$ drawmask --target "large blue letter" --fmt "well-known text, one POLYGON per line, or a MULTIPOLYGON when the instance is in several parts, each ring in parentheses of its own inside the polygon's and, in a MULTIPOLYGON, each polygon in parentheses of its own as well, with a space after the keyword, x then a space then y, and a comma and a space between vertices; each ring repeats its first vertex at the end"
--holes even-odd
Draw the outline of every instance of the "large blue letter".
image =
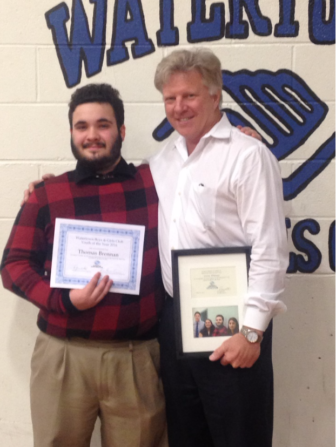
POLYGON ((259 0, 230 0, 230 21, 226 26, 226 38, 245 39, 249 36, 249 29, 247 21, 242 19, 243 13, 243 6, 251 24, 252 29, 255 34, 261 36, 267 36, 271 34, 272 30, 272 24, 269 18, 263 16, 259 7, 259 0))
POLYGON ((179 41, 179 33, 178 29, 174 25, 174 0, 160 0, 160 29, 157 33, 157 42, 159 46, 178 45, 179 41))
POLYGON ((306 254, 306 259, 301 255, 294 255, 294 267, 292 264, 292 271, 288 271, 288 273, 293 273, 297 271, 304 273, 311 273, 317 270, 321 263, 322 257, 320 250, 315 246, 312 242, 305 238, 304 233, 306 230, 315 235, 320 232, 320 227, 319 223, 315 220, 311 219, 306 219, 297 223, 294 227, 292 233, 292 239, 295 246, 298 250, 306 254))
POLYGON ((141 1, 139 0, 116 0, 114 9, 113 30, 113 35, 111 44, 111 48, 107 53, 107 65, 114 65, 120 63, 129 59, 129 54, 125 44, 125 42, 133 40, 136 42, 131 45, 131 48, 133 58, 139 58, 149 54, 155 51, 153 43, 148 37, 145 25, 141 1))
POLYGON ((275 25, 274 32, 274 36, 279 37, 294 37, 298 36, 299 30, 299 22, 294 20, 295 12, 295 0, 280 0, 280 19, 279 23, 275 25))
POLYGON ((330 45, 335 43, 335 0, 330 0, 330 5, 329 18, 326 17, 326 0, 309 0, 309 36, 311 41, 316 44, 326 45, 330 45))
POLYGON ((192 0, 192 21, 187 24, 187 38, 188 42, 193 43, 205 41, 219 40, 224 36, 225 26, 225 11, 224 4, 217 3, 210 5, 210 19, 205 19, 206 11, 205 0, 192 0))
POLYGON ((90 3, 95 3, 94 12, 92 38, 90 35, 87 17, 81 0, 73 0, 70 39, 68 39, 65 23, 69 20, 69 11, 67 5, 62 3, 45 13, 48 28, 52 30, 52 35, 65 82, 69 88, 78 84, 81 80, 81 70, 83 60, 87 77, 93 76, 101 71, 103 61, 105 44, 106 16, 106 0, 90 0, 90 3))

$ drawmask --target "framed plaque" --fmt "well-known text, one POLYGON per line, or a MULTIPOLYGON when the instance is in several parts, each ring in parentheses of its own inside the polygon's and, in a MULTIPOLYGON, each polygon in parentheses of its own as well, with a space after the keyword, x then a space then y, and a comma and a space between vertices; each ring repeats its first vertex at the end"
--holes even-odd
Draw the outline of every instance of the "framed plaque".
POLYGON ((215 248, 176 250, 172 250, 172 261, 175 319, 175 325, 178 357, 193 356, 208 356, 227 339, 235 333, 239 332, 244 312, 244 304, 247 293, 248 283, 248 275, 251 247, 229 247, 227 248, 215 248))

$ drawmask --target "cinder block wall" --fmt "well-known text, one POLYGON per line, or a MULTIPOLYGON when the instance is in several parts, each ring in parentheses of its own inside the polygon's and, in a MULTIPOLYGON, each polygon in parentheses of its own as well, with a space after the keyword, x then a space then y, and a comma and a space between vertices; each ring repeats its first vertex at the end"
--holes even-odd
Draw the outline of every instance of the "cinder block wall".
MULTIPOLYGON (((258 129, 281 161, 291 255, 285 299, 289 311, 275 320, 274 347, 275 387, 275 447, 328 447, 334 444, 334 154, 334 39, 335 1, 307 0, 278 0, 205 2, 201 0, 163 1, 87 0, 78 1, 37 0, 30 2, 11 0, 0 4, 0 125, 2 141, 0 156, 0 245, 3 249, 18 210, 23 192, 29 182, 47 172, 61 173, 74 167, 69 144, 69 128, 67 120, 67 103, 74 88, 92 82, 110 82, 119 89, 126 105, 126 140, 123 147, 124 158, 137 164, 161 145, 151 136, 165 116, 160 96, 153 87, 153 75, 156 65, 166 53, 177 47, 205 46, 212 49, 222 60, 224 85, 224 108, 234 111, 258 129), (79 45, 87 51, 87 71, 75 52, 79 45), (88 31, 82 26, 77 29, 81 4, 88 24, 88 31), (94 27, 97 37, 93 53, 88 38, 94 27), (71 26, 75 27, 71 51, 67 45, 71 26), (249 105, 251 94, 255 101, 265 102, 264 108, 249 105), (250 96, 240 97, 242 85, 247 83, 250 96), (99 31, 105 28, 106 39, 99 40, 99 31), (66 26, 65 40, 61 41, 63 20, 66 26)), ((7 447, 32 447, 29 402, 29 379, 30 359, 35 340, 37 308, 1 288, 0 341, 0 445, 7 447)), ((101 446, 97 429, 92 442, 93 447, 101 446)))

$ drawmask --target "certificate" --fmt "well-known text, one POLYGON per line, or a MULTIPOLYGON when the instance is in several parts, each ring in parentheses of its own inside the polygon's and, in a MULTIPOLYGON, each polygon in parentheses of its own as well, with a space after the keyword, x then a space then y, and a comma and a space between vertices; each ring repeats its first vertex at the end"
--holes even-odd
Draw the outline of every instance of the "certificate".
POLYGON ((51 281, 51 287, 78 289, 83 287, 91 280, 95 273, 100 272, 102 277, 108 275, 113 281, 111 292, 139 295, 141 277, 145 227, 143 226, 56 218, 52 260, 51 281))
POLYGON ((234 295, 236 292, 236 283, 235 278, 236 270, 235 266, 219 266, 216 268, 192 268, 190 271, 191 295, 192 298, 197 298, 205 296, 212 297, 216 296, 219 297, 223 297, 227 295, 234 295))
POLYGON ((248 285, 248 270, 250 258, 250 247, 231 247, 229 248, 213 248, 182 250, 172 250, 172 261, 176 336, 178 357, 193 356, 207 356, 217 348, 227 339, 231 336, 229 330, 229 324, 234 325, 238 332, 244 315, 244 303, 246 298, 248 285), (221 325, 217 324, 218 317, 221 325), (199 333, 198 327, 202 329, 199 333))

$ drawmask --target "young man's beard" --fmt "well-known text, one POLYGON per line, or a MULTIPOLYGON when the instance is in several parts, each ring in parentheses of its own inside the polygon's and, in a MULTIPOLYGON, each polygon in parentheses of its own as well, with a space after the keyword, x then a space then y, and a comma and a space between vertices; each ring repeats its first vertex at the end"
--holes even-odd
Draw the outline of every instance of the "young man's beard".
POLYGON ((79 153, 78 149, 73 142, 71 137, 71 149, 74 156, 78 161, 78 164, 85 168, 88 168, 95 172, 99 173, 101 171, 106 171, 108 168, 113 166, 119 158, 121 154, 122 140, 120 133, 119 133, 117 138, 112 147, 109 153, 109 155, 105 155, 100 157, 88 159, 79 153))

